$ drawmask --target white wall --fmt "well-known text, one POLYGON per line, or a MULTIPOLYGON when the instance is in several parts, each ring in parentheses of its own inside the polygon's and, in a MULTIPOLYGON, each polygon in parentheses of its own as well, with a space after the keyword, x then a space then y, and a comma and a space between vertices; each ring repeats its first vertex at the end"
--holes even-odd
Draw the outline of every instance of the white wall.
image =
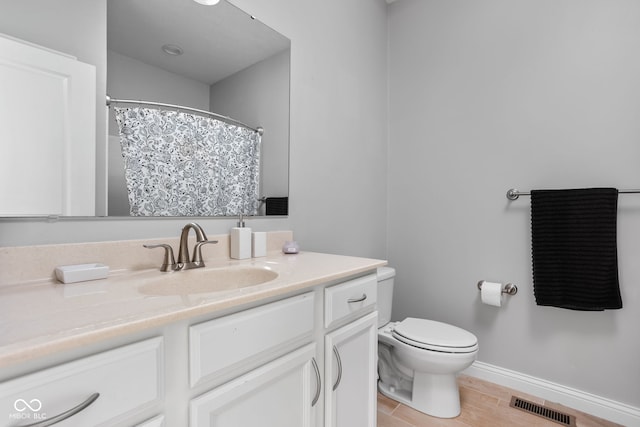
POLYGON ((389 263, 398 269, 394 317, 421 316, 456 324, 478 335, 480 346, 479 360, 639 407, 640 397, 639 333, 640 304, 640 195, 620 195, 618 225, 619 270, 624 309, 617 311, 583 312, 535 306, 531 276, 529 196, 510 203, 504 196, 509 188, 529 189, 601 186, 639 188, 640 180, 640 3, 632 0, 445 0, 405 0, 389 5, 390 148, 389 153, 389 263), (480 279, 516 283, 520 290, 500 309, 480 304, 476 284, 480 279))
MULTIPOLYGON (((233 0, 235 4, 292 40, 290 195, 289 217, 285 219, 256 219, 247 221, 248 225, 257 230, 293 230, 303 249, 372 257, 384 258, 386 249, 386 137, 387 131, 386 104, 386 3, 382 0, 354 0, 347 2, 301 2, 294 0, 233 0)), ((147 238, 177 235, 186 219, 93 219, 48 221, 38 220, 0 220, 0 246, 147 238)), ((204 219, 198 221, 210 234, 223 233, 236 224, 234 219, 204 219)))

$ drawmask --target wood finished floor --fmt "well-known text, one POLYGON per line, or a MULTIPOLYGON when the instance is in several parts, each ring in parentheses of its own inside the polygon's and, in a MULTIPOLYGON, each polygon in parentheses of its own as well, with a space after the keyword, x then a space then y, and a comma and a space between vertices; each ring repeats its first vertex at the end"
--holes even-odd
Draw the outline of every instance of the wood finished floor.
POLYGON ((504 387, 472 377, 460 375, 458 379, 461 398, 461 415, 452 419, 443 419, 431 417, 390 399, 378 393, 377 427, 530 427, 557 427, 562 425, 513 408, 509 407, 511 396, 515 395, 519 397, 575 416, 577 427, 623 427, 618 424, 608 421, 535 397, 504 387))

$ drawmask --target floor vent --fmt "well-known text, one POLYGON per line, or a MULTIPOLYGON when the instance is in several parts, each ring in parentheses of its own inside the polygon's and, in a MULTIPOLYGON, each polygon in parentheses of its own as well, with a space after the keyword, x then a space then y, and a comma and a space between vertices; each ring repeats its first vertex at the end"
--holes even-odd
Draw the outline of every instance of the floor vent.
POLYGON ((511 397, 510 407, 512 407, 527 412, 568 427, 576 427, 576 421, 575 417, 552 409, 547 408, 542 405, 538 404, 513 396, 511 397))

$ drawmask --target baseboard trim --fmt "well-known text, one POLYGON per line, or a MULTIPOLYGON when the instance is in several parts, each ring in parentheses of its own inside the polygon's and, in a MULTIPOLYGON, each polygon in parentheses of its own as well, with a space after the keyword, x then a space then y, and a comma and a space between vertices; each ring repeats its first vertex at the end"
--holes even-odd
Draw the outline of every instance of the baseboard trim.
POLYGON ((477 361, 462 373, 491 382, 570 407, 589 414, 626 426, 640 426, 640 408, 635 407, 575 389, 518 372, 477 361))

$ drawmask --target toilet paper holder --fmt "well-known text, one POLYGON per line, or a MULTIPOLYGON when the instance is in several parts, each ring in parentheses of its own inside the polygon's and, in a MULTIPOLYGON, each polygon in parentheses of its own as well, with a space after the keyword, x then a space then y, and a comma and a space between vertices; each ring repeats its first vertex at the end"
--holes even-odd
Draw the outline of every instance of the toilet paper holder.
MULTIPOLYGON (((517 290, 518 292, 517 286, 511 283, 507 283, 507 284, 503 286, 502 291, 503 294, 513 295, 517 294, 517 290)), ((486 281, 482 280, 477 283, 478 290, 482 290, 482 285, 486 281)))

